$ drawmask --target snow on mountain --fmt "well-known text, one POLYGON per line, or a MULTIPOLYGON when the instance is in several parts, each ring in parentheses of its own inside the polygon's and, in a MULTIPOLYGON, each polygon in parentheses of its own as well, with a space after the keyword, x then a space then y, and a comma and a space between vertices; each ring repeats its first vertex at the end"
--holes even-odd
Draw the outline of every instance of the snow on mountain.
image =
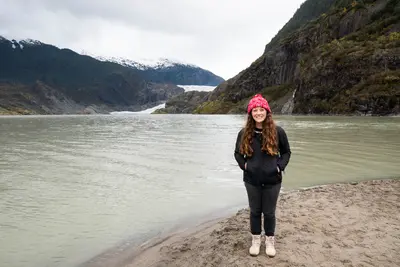
POLYGON ((19 41, 15 40, 16 41, 21 45, 21 44, 24 45, 42 45, 43 43, 37 40, 29 39, 23 39, 19 41))
POLYGON ((173 60, 165 58, 149 59, 151 58, 140 58, 133 60, 127 58, 119 57, 108 57, 95 55, 86 51, 82 51, 80 54, 90 56, 100 61, 113 62, 127 67, 131 67, 142 70, 151 69, 159 69, 176 66, 177 65, 181 65, 193 67, 198 67, 196 65, 177 60, 173 60))
POLYGON ((23 40, 18 41, 18 40, 13 39, 12 41, 11 39, 12 46, 14 49, 18 48, 23 49, 25 45, 26 46, 40 45, 42 44, 41 42, 29 39, 23 40))
POLYGON ((31 39, 10 39, 10 40, 2 36, 0 36, 0 41, 4 42, 5 41, 10 42, 13 49, 17 49, 18 48, 23 49, 25 45, 26 46, 41 45, 43 44, 43 43, 39 41, 31 39))
POLYGON ((191 91, 205 91, 209 92, 215 89, 216 87, 216 86, 198 85, 177 85, 177 86, 182 88, 186 91, 184 92, 191 91))

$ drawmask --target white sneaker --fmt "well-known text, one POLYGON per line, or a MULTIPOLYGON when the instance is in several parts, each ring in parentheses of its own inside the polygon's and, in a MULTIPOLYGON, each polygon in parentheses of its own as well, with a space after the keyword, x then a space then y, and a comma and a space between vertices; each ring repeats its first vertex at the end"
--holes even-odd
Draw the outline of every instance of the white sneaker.
POLYGON ((275 244, 275 240, 274 236, 266 236, 265 244, 266 248, 266 254, 271 257, 274 257, 276 255, 275 244))
POLYGON ((252 245, 249 249, 249 251, 250 255, 255 256, 257 256, 258 255, 260 251, 261 241, 261 235, 252 235, 252 245))

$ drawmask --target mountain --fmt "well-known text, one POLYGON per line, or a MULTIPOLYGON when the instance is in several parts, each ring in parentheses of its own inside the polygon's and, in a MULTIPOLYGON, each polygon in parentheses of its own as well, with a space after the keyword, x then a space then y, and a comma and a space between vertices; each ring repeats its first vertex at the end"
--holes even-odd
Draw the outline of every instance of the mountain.
MULTIPOLYGON (((202 97, 202 101, 194 106, 186 107, 185 110, 193 110, 193 113, 244 113, 249 99, 256 93, 261 93, 269 100, 273 113, 294 114, 346 114, 387 115, 400 114, 400 0, 324 0, 307 0, 301 5, 292 18, 265 47, 264 53, 249 66, 234 77, 222 83, 213 91, 202 97)), ((173 109, 169 104, 175 101, 176 97, 167 101, 166 105, 173 109)), ((185 93, 178 98, 194 98, 185 93)))
POLYGON ((182 62, 165 58, 133 60, 120 57, 106 57, 91 55, 101 61, 117 63, 121 65, 142 71, 145 79, 156 82, 171 83, 177 85, 200 85, 217 86, 225 80, 221 77, 216 75, 215 74, 196 65, 189 63, 182 62))
MULTIPOLYGON (((153 74, 158 69, 146 70, 107 61, 102 61, 86 55, 79 54, 69 49, 63 49, 35 40, 28 39, 20 41, 10 40, 0 36, 0 114, 48 114, 107 113, 111 111, 125 110, 136 111, 148 108, 159 104, 176 95, 183 93, 184 89, 174 84, 172 78, 164 79, 165 73, 165 68, 159 69, 160 75, 153 74)), ((199 70, 191 66, 192 75, 180 74, 178 69, 167 77, 195 77, 199 70)), ((203 78, 207 84, 211 78, 219 79, 215 76, 197 74, 200 84, 203 78)))

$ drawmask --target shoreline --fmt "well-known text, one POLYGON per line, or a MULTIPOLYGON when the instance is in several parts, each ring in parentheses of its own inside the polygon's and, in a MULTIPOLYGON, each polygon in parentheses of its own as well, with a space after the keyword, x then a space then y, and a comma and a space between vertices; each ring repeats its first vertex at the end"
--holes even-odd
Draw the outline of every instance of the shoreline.
POLYGON ((83 267, 138 267, 151 266, 155 267, 172 266, 255 266, 261 265, 282 266, 314 266, 393 266, 400 265, 400 257, 395 250, 400 243, 400 226, 396 226, 396 214, 400 209, 400 178, 380 179, 343 182, 319 185, 282 192, 278 201, 276 239, 277 256, 269 259, 265 254, 263 244, 258 257, 248 256, 248 247, 252 241, 248 228, 248 207, 237 209, 233 212, 206 220, 201 223, 177 230, 150 239, 140 245, 123 249, 116 248, 89 261, 83 267), (378 256, 374 257, 374 251, 379 251, 378 256))
POLYGON ((157 246, 173 241, 182 236, 201 231, 217 223, 221 220, 227 217, 233 216, 238 210, 243 209, 243 205, 237 205, 223 209, 219 209, 208 213, 204 215, 200 215, 193 218, 186 218, 174 225, 159 232, 160 233, 141 242, 137 243, 133 242, 129 239, 114 247, 107 249, 101 253, 79 265, 79 267, 123 267, 130 263, 144 252, 157 246))
MULTIPOLYGON (((236 116, 247 115, 240 113, 161 113, 159 114, 151 112, 152 113, 142 113, 147 110, 146 108, 145 110, 131 111, 114 111, 94 113, 68 113, 52 114, 26 113, 4 112, 0 112, 0 117, 27 117, 50 116, 85 116, 108 115, 121 115, 119 114, 112 114, 120 112, 123 113, 125 112, 130 113, 146 114, 151 115, 232 115, 236 116)), ((281 116, 304 117, 356 117, 379 118, 396 118, 400 117, 400 113, 388 114, 384 115, 378 114, 365 114, 351 113, 335 114, 313 113, 305 113, 307 114, 299 113, 287 114, 279 113, 275 113, 275 116, 281 116)))

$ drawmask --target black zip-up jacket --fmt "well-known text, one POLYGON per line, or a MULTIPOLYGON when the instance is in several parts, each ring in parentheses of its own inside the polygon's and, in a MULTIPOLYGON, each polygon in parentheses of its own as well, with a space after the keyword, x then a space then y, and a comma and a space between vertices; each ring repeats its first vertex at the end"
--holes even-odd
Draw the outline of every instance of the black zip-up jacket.
POLYGON ((238 134, 234 154, 235 158, 239 166, 243 171, 243 179, 244 181, 256 186, 261 186, 277 184, 282 182, 282 171, 284 171, 289 161, 291 155, 291 151, 287 136, 284 130, 280 126, 276 126, 279 152, 276 156, 271 155, 261 150, 262 146, 262 136, 261 129, 258 129, 254 132, 252 145, 253 155, 247 158, 240 153, 241 140, 244 129, 242 129, 238 134), (245 167, 245 163, 247 163, 246 170, 245 167))

